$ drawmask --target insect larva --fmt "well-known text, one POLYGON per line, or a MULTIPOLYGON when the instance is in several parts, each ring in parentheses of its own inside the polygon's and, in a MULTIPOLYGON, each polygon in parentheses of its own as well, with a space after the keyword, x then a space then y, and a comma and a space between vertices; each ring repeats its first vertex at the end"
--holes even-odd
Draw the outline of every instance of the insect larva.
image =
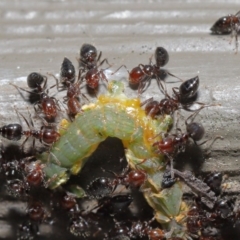
POLYGON ((123 83, 116 81, 112 81, 108 87, 109 94, 99 96, 98 102, 84 106, 84 112, 76 116, 75 121, 69 124, 66 120, 62 122, 61 138, 52 146, 50 154, 44 153, 39 156, 39 159, 47 164, 43 170, 51 188, 55 188, 68 180, 70 174, 77 174, 82 168, 88 157, 95 151, 99 144, 108 137, 116 137, 122 140, 123 144, 126 149, 126 156, 130 167, 144 170, 147 175, 147 179, 141 188, 148 203, 155 211, 156 220, 162 223, 166 223, 171 228, 181 217, 182 211, 186 212, 186 206, 182 201, 182 191, 180 183, 175 184, 173 187, 162 190, 161 185, 164 167, 163 156, 156 153, 153 147, 153 143, 161 138, 158 133, 161 132, 167 132, 172 123, 172 119, 170 115, 165 115, 161 118, 153 119, 147 115, 141 107, 140 99, 129 99, 123 93, 123 83))

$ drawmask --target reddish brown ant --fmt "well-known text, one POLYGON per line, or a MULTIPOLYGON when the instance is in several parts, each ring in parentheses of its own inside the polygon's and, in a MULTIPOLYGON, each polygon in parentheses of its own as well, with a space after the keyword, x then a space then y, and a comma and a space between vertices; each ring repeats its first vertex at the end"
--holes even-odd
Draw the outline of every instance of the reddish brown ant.
MULTIPOLYGON (((193 122, 194 119, 203 107, 200 108, 200 109, 188 117, 185 121, 186 128, 187 132, 183 134, 179 128, 176 130, 180 133, 174 134, 167 134, 163 139, 159 141, 154 143, 153 146, 156 146, 158 150, 157 149, 158 152, 170 157, 171 158, 177 154, 185 151, 186 145, 190 137, 194 142, 196 145, 197 143, 195 142, 201 140, 205 132, 203 126, 199 123, 193 122), (191 123, 188 123, 189 119, 191 119, 191 123)), ((206 143, 204 142, 199 145, 206 143)))
MULTIPOLYGON (((165 91, 166 97, 159 102, 155 101, 151 98, 145 101, 141 104, 142 106, 146 104, 145 110, 146 114, 154 118, 155 116, 160 115, 169 114, 173 114, 174 112, 182 107, 186 110, 189 110, 189 107, 190 103, 186 103, 187 101, 195 96, 197 92, 199 84, 199 80, 198 76, 193 78, 192 78, 183 82, 180 86, 179 88, 173 88, 174 97, 170 97, 165 91)), ((198 103, 198 104, 203 105, 202 103, 198 103)))
POLYGON ((11 83, 10 84, 16 88, 29 93, 32 94, 37 94, 40 96, 40 100, 34 104, 34 106, 35 111, 38 113, 40 108, 40 110, 42 110, 45 115, 46 119, 51 120, 55 118, 57 115, 59 109, 59 111, 61 110, 56 99, 53 97, 49 97, 48 94, 48 90, 46 90, 45 92, 47 79, 43 80, 45 81, 43 87, 38 83, 43 81, 42 80, 38 81, 35 80, 38 79, 42 79, 39 74, 35 75, 35 72, 34 75, 29 74, 33 77, 29 77, 28 84, 29 87, 34 89, 35 91, 36 92, 31 92, 23 88, 17 86, 11 83), (38 109, 35 108, 36 104, 37 105, 39 109, 38 109), (39 77, 34 78, 33 76, 37 76, 39 77))
POLYGON ((217 20, 211 28, 212 33, 215 34, 221 35, 224 34, 230 34, 231 32, 232 38, 235 37, 236 54, 238 50, 238 34, 240 27, 240 11, 239 11, 234 15, 230 14, 227 16, 222 17, 217 20))
MULTIPOLYGON (((19 140, 23 137, 21 136, 26 136, 26 138, 22 144, 23 147, 29 137, 33 137, 33 149, 35 144, 35 139, 37 139, 44 145, 48 147, 53 143, 57 141, 60 136, 61 135, 57 132, 53 126, 48 126, 47 122, 45 122, 45 126, 42 126, 40 130, 31 129, 31 127, 29 123, 25 117, 20 113, 18 112, 20 115, 24 120, 29 128, 29 130, 24 131, 21 125, 16 123, 17 124, 9 124, 4 126, 0 128, 0 134, 5 138, 9 140, 15 140, 15 141, 19 140)), ((30 118, 32 127, 34 127, 32 120, 30 114, 30 118)))
POLYGON ((79 95, 83 96, 84 98, 88 100, 88 99, 84 94, 80 92, 80 88, 81 80, 80 78, 82 69, 79 70, 79 74, 77 82, 75 82, 75 69, 73 65, 69 59, 65 57, 62 64, 60 75, 61 83, 64 85, 61 87, 59 86, 59 82, 57 78, 54 75, 50 74, 56 81, 56 83, 58 91, 64 90, 67 89, 67 96, 64 97, 64 103, 67 103, 68 111, 70 118, 74 118, 76 114, 80 113, 82 111, 81 109, 81 105, 78 99, 79 95))
POLYGON ((93 196, 98 199, 108 195, 114 192, 119 184, 124 185, 127 187, 131 186, 135 187, 139 187, 145 182, 146 178, 147 177, 145 172, 141 170, 137 169, 132 170, 128 172, 129 168, 126 168, 123 172, 122 174, 118 175, 113 172, 110 172, 114 174, 116 178, 112 179, 104 177, 101 177, 96 179, 90 183, 87 187, 87 191, 90 196, 93 196))
MULTIPOLYGON (((140 64, 136 67, 129 71, 125 65, 120 66, 116 71, 112 73, 112 75, 118 71, 121 67, 125 67, 128 72, 129 76, 129 82, 130 86, 134 86, 132 87, 138 86, 138 93, 140 94, 145 90, 147 83, 149 86, 151 79, 156 78, 157 82, 161 89, 163 89, 163 87, 161 83, 161 70, 160 68, 167 64, 169 60, 169 56, 167 50, 162 47, 157 47, 155 51, 155 58, 156 64, 153 64, 150 57, 150 63, 146 65, 142 64, 140 64)), ((167 74, 174 77, 179 79, 179 78, 169 72, 167 72, 167 74)))

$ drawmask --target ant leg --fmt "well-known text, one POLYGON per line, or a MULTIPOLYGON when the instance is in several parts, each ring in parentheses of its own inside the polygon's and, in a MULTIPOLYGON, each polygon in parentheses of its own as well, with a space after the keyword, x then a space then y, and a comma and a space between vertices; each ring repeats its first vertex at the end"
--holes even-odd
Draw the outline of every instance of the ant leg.
POLYGON ((102 82, 103 80, 107 82, 105 83, 108 83, 108 81, 105 74, 104 73, 104 72, 106 69, 102 70, 100 70, 100 75, 102 82))
POLYGON ((82 76, 82 74, 85 70, 81 68, 79 69, 79 73, 78 74, 77 84, 79 82, 79 87, 82 82, 84 81, 85 76, 82 76), (82 76, 82 77, 81 76, 82 76))
POLYGON ((141 107, 145 105, 145 104, 149 104, 148 103, 153 101, 153 97, 150 98, 141 103, 140 107, 141 105, 141 107))
POLYGON ((130 72, 126 66, 127 65, 121 65, 118 69, 111 73, 111 75, 114 75, 116 73, 123 67, 127 70, 128 74, 130 74, 130 72))
POLYGON ((97 62, 100 61, 102 55, 102 51, 101 50, 98 56, 97 61, 97 62))
POLYGON ((167 70, 167 74, 175 78, 176 78, 182 82, 183 82, 185 81, 175 75, 171 73, 168 71, 167 70))
POLYGON ((31 94, 35 92, 33 92, 29 91, 23 88, 17 86, 17 85, 10 83, 9 84, 13 86, 19 91, 19 89, 23 91, 27 92, 31 94))
POLYGON ((47 77, 45 76, 43 76, 44 80, 43 89, 42 87, 43 91, 46 89, 47 80, 47 77))
MULTIPOLYGON (((208 152, 217 139, 219 139, 223 140, 224 138, 221 136, 216 136, 210 144, 207 149, 208 149, 207 152, 208 152)), ((197 146, 200 146, 211 140, 212 139, 209 139, 201 143, 197 143, 194 141, 197 146)))
POLYGON ((99 68, 102 64, 103 65, 104 62, 106 62, 110 68, 111 66, 113 65, 109 64, 108 60, 106 58, 102 60, 98 66, 99 68))
POLYGON ((201 107, 188 117, 185 121, 185 125, 187 126, 194 121, 195 118, 204 107, 203 105, 202 107, 201 107), (190 120, 190 122, 187 121, 190 120))

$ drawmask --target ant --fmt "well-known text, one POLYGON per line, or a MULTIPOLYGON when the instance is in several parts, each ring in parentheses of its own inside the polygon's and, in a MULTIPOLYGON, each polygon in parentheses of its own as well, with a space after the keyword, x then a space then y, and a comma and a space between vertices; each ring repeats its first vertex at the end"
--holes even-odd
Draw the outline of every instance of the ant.
MULTIPOLYGON (((157 82, 161 89, 163 89, 163 87, 161 83, 161 70, 160 68, 167 64, 169 60, 169 56, 167 50, 162 47, 157 47, 155 51, 155 58, 156 64, 152 64, 152 57, 151 56, 149 64, 145 65, 144 64, 140 64, 136 67, 129 71, 125 65, 120 66, 116 71, 112 73, 112 75, 118 71, 121 67, 125 67, 128 72, 129 76, 129 85, 133 87, 138 86, 138 94, 141 94, 144 90, 145 89, 147 84, 149 85, 151 79, 156 78, 157 82)), ((168 72, 166 73, 169 75, 175 77, 179 79, 179 78, 172 74, 168 72)))
POLYGON ((113 172, 112 173, 114 174, 116 178, 112 179, 104 177, 101 177, 96 179, 90 183, 87 187, 87 191, 90 196, 93 196, 98 199, 108 195, 114 192, 119 184, 124 185, 125 185, 128 189, 129 185, 135 187, 139 187, 145 182, 146 178, 146 174, 144 171, 136 169, 132 170, 128 172, 129 168, 127 167, 123 172, 122 174, 118 175, 113 172))
MULTIPOLYGON (((189 108, 190 103, 188 103, 190 99, 191 99, 196 95, 199 85, 199 80, 198 76, 195 77, 185 81, 181 84, 179 88, 175 87, 176 88, 173 88, 174 97, 170 97, 165 91, 166 97, 159 102, 153 100, 153 98, 148 99, 141 104, 141 106, 145 105, 146 103, 145 110, 146 114, 152 117, 153 118, 159 115, 169 114, 172 115, 176 110, 180 109, 180 106, 186 110, 192 111, 189 108)), ((201 105, 203 104, 201 103, 197 103, 201 105)))
MULTIPOLYGON (((205 107, 201 107, 201 108, 191 115, 185 120, 186 129, 186 133, 182 133, 181 129, 177 128, 178 133, 174 134, 166 134, 160 141, 153 143, 153 147, 157 147, 157 152, 163 154, 170 159, 171 174, 171 178, 175 177, 174 176, 173 171, 173 158, 178 154, 185 151, 187 145, 190 138, 192 139, 194 143, 199 146, 202 145, 208 141, 208 140, 205 141, 199 144, 197 144, 197 141, 201 140, 203 137, 205 132, 204 128, 201 123, 193 122, 196 115, 205 107), (190 123, 188 121, 191 119, 190 123)), ((212 145, 216 140, 216 139, 221 138, 222 140, 222 137, 218 136, 217 135, 212 142, 209 147, 209 149, 212 145)))
POLYGON ((230 34, 231 32, 232 38, 235 37, 236 54, 238 51, 238 34, 240 27, 240 11, 239 11, 234 15, 230 14, 227 16, 222 17, 218 19, 210 29, 211 30, 213 34, 219 34, 217 35, 224 34, 230 34))
POLYGON ((81 70, 79 70, 79 76, 77 82, 75 82, 75 69, 72 63, 69 59, 65 57, 62 64, 60 74, 61 83, 64 85, 61 87, 59 87, 59 81, 54 75, 50 74, 56 81, 56 83, 58 91, 61 91, 67 89, 67 94, 64 98, 64 103, 66 103, 68 108, 68 115, 69 115, 71 119, 75 117, 75 115, 81 112, 81 105, 79 101, 78 97, 80 94, 86 99, 89 101, 87 97, 82 93, 81 94, 80 89, 81 79, 80 81, 81 70))
POLYGON ((167 134, 163 139, 159 141, 154 143, 153 146, 157 147, 157 152, 162 153, 167 156, 171 158, 177 154, 185 151, 186 145, 190 137, 193 140, 196 145, 201 145, 205 143, 206 141, 200 144, 197 144, 196 141, 198 141, 202 139, 204 134, 205 133, 204 128, 201 123, 193 122, 195 117, 200 111, 203 107, 200 108, 200 109, 188 117, 185 121, 186 129, 186 133, 182 133, 180 128, 176 128, 179 133, 170 135, 171 134, 167 134), (189 124, 189 119, 191 119, 191 121, 189 124))
POLYGON ((20 89, 31 94, 37 94, 40 96, 40 100, 34 104, 34 108, 37 113, 38 113, 40 108, 40 110, 42 110, 45 115, 46 119, 50 121, 56 117, 57 115, 57 110, 61 110, 56 99, 53 97, 49 97, 48 94, 48 89, 45 93, 47 78, 40 75, 41 74, 36 73, 32 73, 28 76, 27 80, 29 88, 31 88, 35 90, 34 92, 31 92, 23 88, 17 86, 11 83, 9 83, 17 89, 20 89), (40 85, 44 81, 43 87, 40 85), (37 109, 35 108, 36 104, 39 109, 37 109))
MULTIPOLYGON (((35 145, 35 139, 39 139, 40 141, 43 145, 48 147, 59 139, 60 135, 54 128, 53 126, 47 126, 47 122, 45 122, 46 126, 42 126, 40 130, 36 130, 32 129, 29 123, 25 117, 20 113, 18 111, 18 113, 24 120, 29 128, 29 130, 24 131, 21 125, 16 123, 15 124, 11 124, 5 125, 4 126, 0 128, 0 134, 5 138, 9 140, 13 140, 17 141, 21 139, 23 135, 27 137, 26 138, 22 144, 23 147, 29 137, 33 137, 33 149, 35 145)), ((31 125, 34 126, 32 120, 30 114, 31 125)))

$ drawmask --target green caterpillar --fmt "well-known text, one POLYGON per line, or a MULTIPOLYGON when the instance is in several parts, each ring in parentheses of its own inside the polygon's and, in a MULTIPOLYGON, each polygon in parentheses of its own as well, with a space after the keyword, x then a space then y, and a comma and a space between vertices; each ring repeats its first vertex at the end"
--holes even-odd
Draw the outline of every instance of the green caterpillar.
POLYGON ((182 200, 182 191, 180 183, 176 183, 172 188, 161 190, 161 183, 164 170, 164 162, 163 156, 156 153, 152 147, 153 143, 161 139, 158 135, 159 132, 167 132, 172 122, 171 116, 166 115, 159 119, 153 119, 145 114, 145 111, 141 108, 140 99, 129 99, 123 93, 124 88, 123 83, 116 81, 111 81, 108 87, 108 93, 99 97, 96 103, 89 104, 83 107, 84 112, 78 115, 72 123, 68 123, 66 120, 61 123, 61 138, 52 146, 50 154, 44 153, 39 156, 40 160, 45 163, 44 172, 50 188, 55 188, 68 180, 71 174, 78 174, 87 160, 96 149, 100 143, 108 137, 116 137, 121 139, 126 150, 127 161, 131 168, 136 168, 144 170, 147 175, 147 179, 141 188, 146 199, 150 206, 154 209, 156 220, 165 226, 169 231, 171 228, 171 235, 181 237, 185 236, 184 225, 186 213, 188 208, 182 200))

